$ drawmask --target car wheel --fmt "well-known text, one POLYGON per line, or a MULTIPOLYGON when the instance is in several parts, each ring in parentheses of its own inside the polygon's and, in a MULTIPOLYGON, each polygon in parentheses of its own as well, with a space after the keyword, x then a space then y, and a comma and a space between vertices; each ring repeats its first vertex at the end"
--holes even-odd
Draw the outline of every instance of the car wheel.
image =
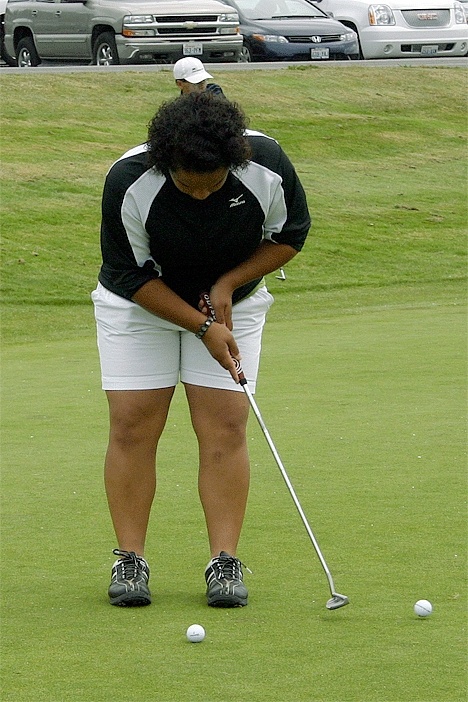
POLYGON ((101 66, 118 65, 120 62, 118 55, 115 39, 113 33, 107 32, 98 36, 94 47, 93 60, 94 65, 101 66))
POLYGON ((251 53, 247 45, 244 43, 243 45, 240 53, 238 62, 243 63, 247 63, 252 62, 252 58, 251 53))
POLYGON ((36 67, 40 65, 41 61, 34 44, 32 37, 23 37, 18 43, 16 50, 16 56, 17 66, 21 68, 36 67))

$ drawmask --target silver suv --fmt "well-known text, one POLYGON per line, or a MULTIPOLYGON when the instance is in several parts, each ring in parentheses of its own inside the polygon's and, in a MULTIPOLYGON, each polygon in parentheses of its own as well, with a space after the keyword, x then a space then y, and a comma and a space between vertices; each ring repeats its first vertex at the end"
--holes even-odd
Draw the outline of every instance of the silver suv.
POLYGON ((447 57, 457 57, 466 55, 468 45, 468 27, 462 5, 456 0, 385 0, 381 3, 370 0, 313 0, 322 10, 353 30, 358 34, 360 54, 363 59, 447 57))
POLYGON ((238 62, 242 46, 238 15, 216 0, 202 0, 195 2, 191 0, 9 0, 5 11, 5 48, 8 55, 15 57, 18 67, 38 66, 43 60, 86 62, 97 65, 155 63, 171 63, 184 56, 196 56, 205 62, 238 62))

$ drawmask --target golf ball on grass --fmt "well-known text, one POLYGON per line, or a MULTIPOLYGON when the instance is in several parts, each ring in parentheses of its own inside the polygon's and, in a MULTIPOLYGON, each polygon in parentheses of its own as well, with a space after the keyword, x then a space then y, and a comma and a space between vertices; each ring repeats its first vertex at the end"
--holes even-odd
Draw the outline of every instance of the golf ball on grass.
POLYGON ((203 641, 205 637, 205 631, 202 626, 197 624, 192 624, 194 625, 189 626, 187 630, 186 634, 188 641, 194 643, 203 641))
POLYGON ((432 604, 427 600, 418 600, 414 606, 414 613, 420 617, 425 617, 429 616, 432 612, 432 604))

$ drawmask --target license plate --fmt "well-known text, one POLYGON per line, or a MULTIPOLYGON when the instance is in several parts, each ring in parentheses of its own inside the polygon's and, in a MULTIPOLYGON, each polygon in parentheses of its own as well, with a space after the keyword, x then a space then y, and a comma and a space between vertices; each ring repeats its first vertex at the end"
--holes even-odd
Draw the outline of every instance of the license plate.
POLYGON ((203 44, 199 42, 199 43, 194 42, 190 43, 183 44, 183 53, 185 56, 202 55, 203 53, 203 44))
POLYGON ((422 46, 421 47, 421 54, 424 55, 436 55, 438 52, 438 45, 424 45, 422 46))
POLYGON ((312 48, 311 51, 311 59, 328 59, 329 57, 329 49, 327 48, 312 48))

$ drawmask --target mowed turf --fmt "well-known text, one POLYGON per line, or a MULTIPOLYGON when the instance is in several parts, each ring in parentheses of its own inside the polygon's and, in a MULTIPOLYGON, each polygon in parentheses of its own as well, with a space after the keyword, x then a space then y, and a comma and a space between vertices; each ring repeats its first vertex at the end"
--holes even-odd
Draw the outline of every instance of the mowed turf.
POLYGON ((230 694, 258 701, 457 702, 465 699, 464 667, 466 646, 465 547, 464 369, 460 351, 464 336, 464 314, 458 305, 404 306, 308 320, 269 322, 265 337, 263 364, 257 400, 334 575, 337 589, 350 597, 350 606, 331 613, 324 608, 329 595, 326 579, 259 428, 253 419, 248 431, 252 460, 252 492, 239 555, 254 572, 246 577, 252 598, 247 609, 220 612, 205 607, 203 571, 208 556, 204 526, 196 492, 197 453, 182 392, 177 392, 160 453, 159 493, 151 524, 147 554, 153 568, 154 605, 140 610, 111 608, 106 599, 113 541, 101 483, 101 466, 106 434, 105 404, 99 389, 97 359, 92 339, 34 344, 6 351, 4 358, 3 535, 2 700, 24 700, 106 702, 122 692, 128 700, 213 702, 230 694), (427 620, 417 619, 411 608, 418 598, 431 599, 435 613, 427 620), (185 628, 200 622, 208 631, 202 644, 186 643, 185 628))
POLYGON ((203 572, 208 556, 204 522, 196 490, 197 453, 182 388, 177 390, 159 453, 159 487, 147 541, 154 605, 137 611, 110 607, 106 595, 115 544, 103 488, 102 467, 108 432, 106 401, 101 391, 90 296, 98 268, 99 201, 104 174, 113 159, 145 137, 145 125, 159 101, 175 95, 169 73, 153 73, 2 76, 2 278, 4 306, 2 328, 2 478, 1 698, 10 702, 103 702, 123 698, 129 702, 216 702, 221 699, 249 699, 253 702, 466 702, 466 219, 466 71, 423 67, 376 69, 364 65, 347 70, 332 67, 244 73, 219 72, 215 77, 248 111, 252 126, 276 136, 290 154, 305 185, 314 224, 304 251, 288 265, 286 282, 268 275, 268 284, 276 299, 266 327, 257 401, 334 576, 336 588, 350 597, 350 605, 333 613, 326 610, 328 582, 254 417, 248 427, 253 484, 239 554, 254 574, 245 573, 251 599, 247 609, 220 612, 205 606, 203 572), (192 622, 204 625, 208 635, 202 644, 186 643, 185 630, 192 622), (413 603, 422 597, 432 601, 435 613, 424 621, 413 614, 413 603))

